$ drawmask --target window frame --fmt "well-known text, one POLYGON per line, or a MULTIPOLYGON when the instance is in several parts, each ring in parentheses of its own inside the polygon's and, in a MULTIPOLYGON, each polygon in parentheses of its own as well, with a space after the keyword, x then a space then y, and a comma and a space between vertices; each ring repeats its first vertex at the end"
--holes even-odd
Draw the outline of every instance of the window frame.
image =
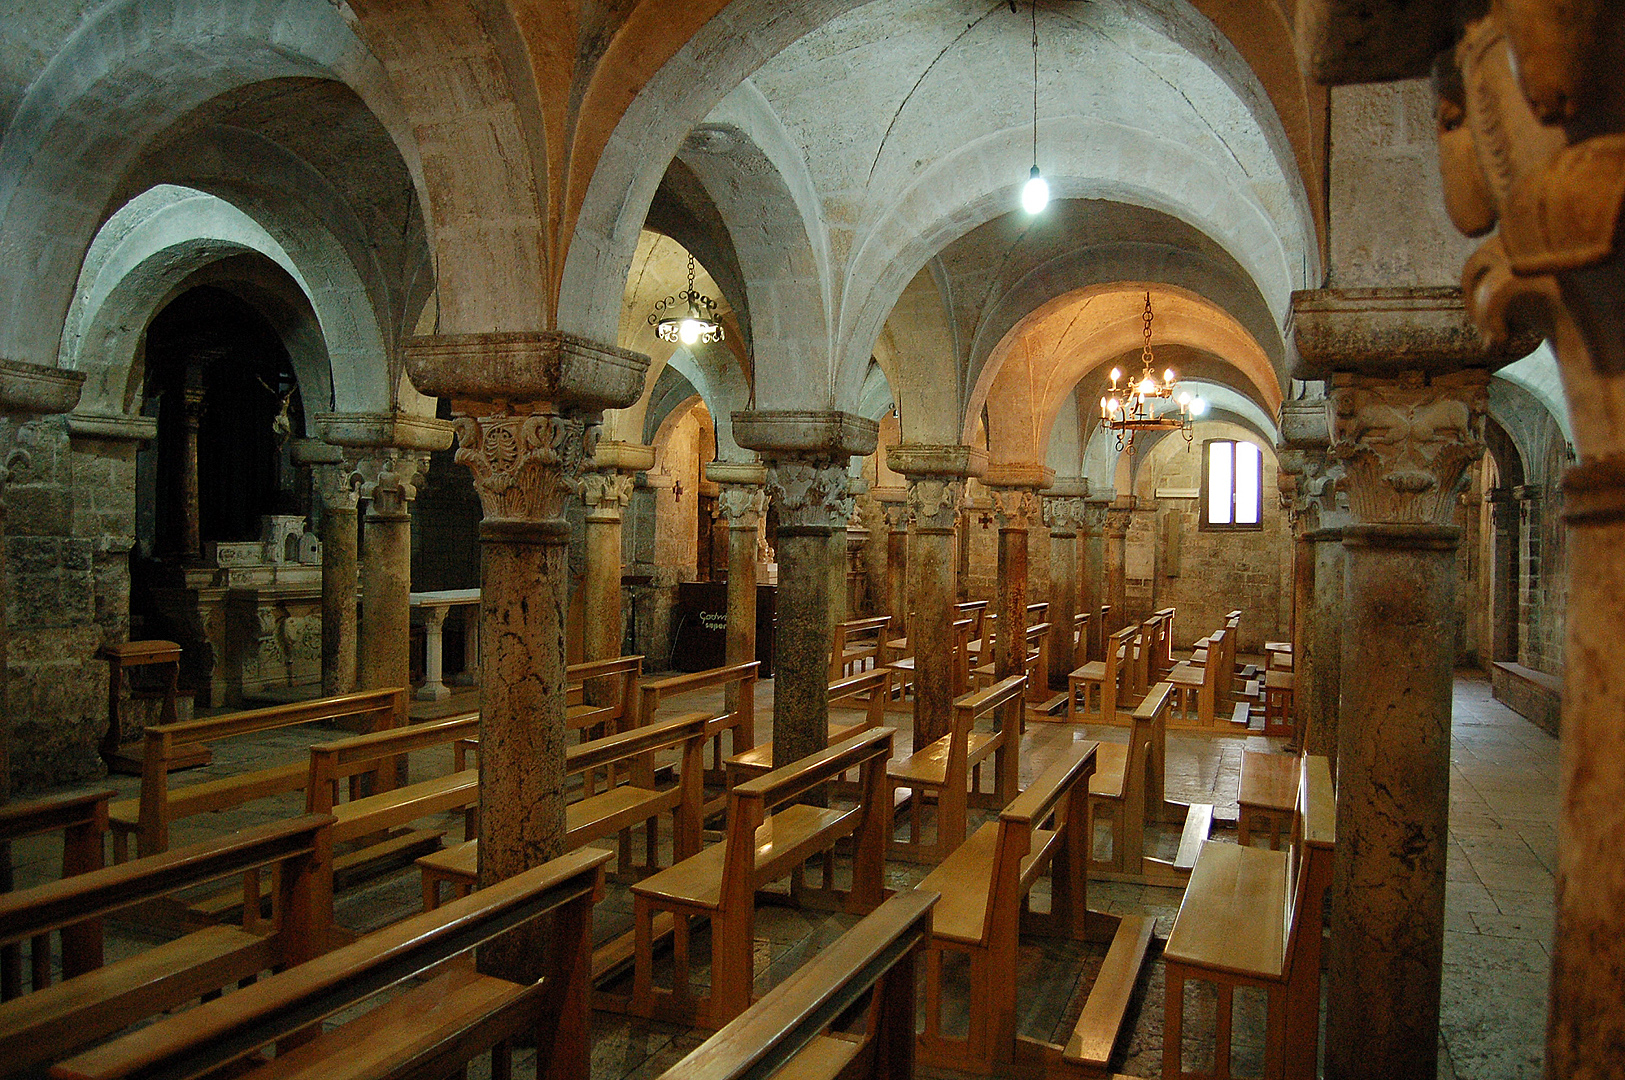
POLYGON ((1225 438, 1214 438, 1203 441, 1198 522, 1199 531, 1232 532, 1262 531, 1264 527, 1265 499, 1263 484, 1263 451, 1261 446, 1247 439, 1225 438), (1236 460, 1235 446, 1243 443, 1254 446, 1258 453, 1259 515, 1257 522, 1237 523, 1235 519, 1237 488, 1235 468, 1236 460), (1225 523, 1214 523, 1209 520, 1209 509, 1211 497, 1212 445, 1218 443, 1231 444, 1231 481, 1229 495, 1232 521, 1225 523))

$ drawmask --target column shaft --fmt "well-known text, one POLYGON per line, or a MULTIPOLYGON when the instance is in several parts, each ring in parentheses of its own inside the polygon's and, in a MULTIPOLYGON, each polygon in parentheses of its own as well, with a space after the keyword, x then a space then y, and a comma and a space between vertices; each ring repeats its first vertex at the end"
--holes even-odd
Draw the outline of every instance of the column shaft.
POLYGON ((410 515, 404 511, 378 510, 376 497, 365 516, 363 535, 360 676, 360 687, 370 689, 408 685, 410 677, 410 515))
POLYGON ((357 509, 352 505, 327 504, 322 523, 322 693, 327 696, 349 693, 355 689, 357 676, 357 640, 358 534, 357 509))
MULTIPOLYGON (((481 804, 478 884, 487 887, 563 854, 564 817, 565 693, 564 622, 567 528, 563 521, 493 521, 489 514, 482 525, 481 680, 481 804)), ((537 970, 548 944, 548 927, 539 920, 480 948, 479 962, 482 972, 510 978, 537 970)))
POLYGON ((781 525, 777 535, 778 584, 775 632, 773 762, 776 767, 794 762, 827 746, 828 707, 826 687, 831 644, 832 574, 829 567, 831 547, 830 529, 804 526, 787 528, 781 525))
POLYGON ((948 526, 921 524, 918 518, 909 532, 906 564, 908 593, 914 610, 908 633, 915 660, 913 750, 919 750, 950 732, 954 691, 952 618, 957 595, 954 536, 950 509, 948 526))
POLYGON ((1017 488, 1003 489, 992 489, 999 516, 997 609, 998 615, 994 663, 996 676, 999 680, 1024 673, 1027 649, 1025 637, 1028 584, 1028 523, 1037 516, 1037 498, 1031 490, 1017 488))
POLYGON ((1312 533, 1315 558, 1313 602, 1309 618, 1303 660, 1295 661, 1297 693, 1304 695, 1307 726, 1304 732, 1304 752, 1329 757, 1335 777, 1341 690, 1341 659, 1344 616, 1345 570, 1346 557, 1340 528, 1312 533))
POLYGON ((729 562, 727 588, 727 622, 724 657, 729 665, 749 662, 756 658, 756 637, 757 586, 755 576, 758 535, 756 519, 753 514, 746 523, 736 517, 729 528, 729 562))
POLYGON ((910 589, 908 563, 909 538, 906 509, 888 509, 886 517, 888 522, 887 547, 887 609, 892 619, 893 635, 905 636, 909 633, 908 614, 910 589))
POLYGON ((1348 555, 1343 626, 1343 712, 1338 733, 1339 760, 1328 982, 1326 1076, 1331 1080, 1376 1076, 1431 1077, 1437 1072, 1448 822, 1449 763, 1457 529, 1447 526, 1386 524, 1345 526, 1344 543, 1348 555))
MULTIPOLYGON (((1312 628, 1314 597, 1315 546, 1305 535, 1295 535, 1293 550, 1293 584, 1291 636, 1295 674, 1299 663, 1307 650, 1307 641, 1312 628)), ((1294 742, 1301 750, 1304 736, 1304 724, 1309 716, 1307 695, 1295 690, 1293 715, 1296 731, 1294 742)))
MULTIPOLYGON (((1105 528, 1104 547, 1106 589, 1106 604, 1110 605, 1112 611, 1102 628, 1103 634, 1109 634, 1121 629, 1129 623, 1126 600, 1126 538, 1128 513, 1113 513, 1105 528)), ((1102 638, 1102 656, 1104 651, 1104 638, 1102 638)))
POLYGON ((1077 539, 1074 531, 1052 528, 1050 535, 1050 555, 1052 582, 1049 612, 1050 634, 1048 681, 1051 688, 1066 688, 1068 675, 1075 667, 1072 644, 1073 626, 1077 605, 1077 539))

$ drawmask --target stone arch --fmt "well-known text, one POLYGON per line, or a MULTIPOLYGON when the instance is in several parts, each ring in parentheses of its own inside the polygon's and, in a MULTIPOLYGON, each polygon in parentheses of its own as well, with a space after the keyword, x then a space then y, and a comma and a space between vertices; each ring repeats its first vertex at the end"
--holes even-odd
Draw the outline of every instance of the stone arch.
POLYGON ((1282 396, 1272 367, 1257 342, 1235 319, 1194 294, 1159 284, 1121 282, 1082 289, 1044 304, 1005 335, 984 369, 963 422, 962 438, 970 439, 981 420, 981 403, 989 402, 989 450, 995 463, 1030 463, 1042 461, 1060 405, 1086 374, 1140 347, 1143 331, 1141 316, 1145 291, 1153 294, 1155 344, 1185 346, 1222 358, 1239 373, 1267 414, 1278 410, 1282 396))
POLYGON ((213 195, 166 184, 143 193, 112 216, 89 248, 59 349, 64 366, 88 371, 87 390, 79 411, 123 414, 139 407, 134 395, 140 375, 136 365, 140 336, 151 317, 183 283, 214 262, 251 252, 263 257, 288 276, 286 307, 308 309, 320 347, 319 361, 311 348, 303 349, 299 376, 313 405, 345 411, 387 411, 391 400, 385 342, 366 290, 325 229, 289 230, 284 221, 274 234, 243 210, 213 195), (279 241, 284 235, 296 244, 294 255, 279 241))
POLYGON ((126 169, 160 132, 197 105, 238 86, 281 77, 336 78, 352 86, 390 131, 400 131, 399 111, 381 67, 345 23, 337 7, 322 0, 244 0, 239 4, 200 5, 179 0, 114 0, 85 20, 27 91, 0 149, 0 306, 23 315, 0 326, 0 356, 48 365, 55 364, 62 328, 85 252, 126 169), (168 77, 174 71, 188 72, 184 81, 168 77))

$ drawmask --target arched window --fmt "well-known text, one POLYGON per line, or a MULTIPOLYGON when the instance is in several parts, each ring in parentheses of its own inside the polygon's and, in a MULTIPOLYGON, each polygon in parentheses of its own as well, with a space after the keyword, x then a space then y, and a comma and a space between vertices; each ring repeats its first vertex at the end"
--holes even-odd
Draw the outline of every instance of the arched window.
POLYGON ((1204 442, 1204 466, 1200 528, 1211 530, 1254 530, 1262 528, 1262 453, 1258 446, 1250 442, 1214 439, 1204 442))

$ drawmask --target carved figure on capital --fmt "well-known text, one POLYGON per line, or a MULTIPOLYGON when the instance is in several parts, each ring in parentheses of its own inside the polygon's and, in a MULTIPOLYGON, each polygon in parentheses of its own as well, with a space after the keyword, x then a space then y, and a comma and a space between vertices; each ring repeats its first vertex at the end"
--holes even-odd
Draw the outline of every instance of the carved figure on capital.
POLYGON ((312 489, 327 511, 356 510, 358 503, 358 493, 359 481, 355 480, 356 469, 353 464, 342 462, 315 465, 311 467, 312 489))
POLYGON ((592 470, 581 475, 579 489, 584 503, 590 512, 608 513, 618 515, 630 502, 635 483, 635 475, 614 470, 592 470))
POLYGON ((1333 518, 1346 516, 1347 508, 1343 466, 1329 459, 1327 448, 1312 449, 1298 448, 1283 449, 1278 452, 1281 470, 1280 487, 1281 506, 1288 514, 1296 535, 1327 527, 1333 518))
POLYGON ((484 415, 462 415, 453 420, 458 442, 455 462, 469 468, 488 520, 547 521, 562 518, 566 497, 581 490, 584 464, 592 459, 598 429, 577 417, 563 417, 550 413, 522 413, 507 412, 484 415))
POLYGON ((718 514, 727 519, 731 528, 756 528, 765 509, 765 492, 763 486, 752 484, 722 484, 716 505, 718 514))
POLYGON ((965 485, 963 479, 953 477, 931 476, 909 479, 907 489, 907 510, 916 528, 931 529, 953 529, 963 498, 965 485))
POLYGON ((1335 423, 1329 457, 1345 467, 1351 515, 1358 524, 1411 523, 1446 525, 1453 523, 1456 492, 1468 469, 1484 452, 1483 428, 1488 374, 1470 371, 1426 381, 1420 373, 1410 373, 1396 383, 1340 376, 1334 389, 1335 423))
POLYGON ((1064 533, 1074 531, 1083 524, 1086 514, 1086 499, 1069 495, 1068 497, 1045 497, 1042 501, 1043 519, 1047 527, 1054 531, 1064 533))
POLYGON ((820 461, 791 459, 772 462, 767 471, 766 492, 776 508, 780 527, 845 529, 853 509, 854 497, 848 489, 848 474, 844 465, 820 461))
POLYGON ((397 516, 407 513, 407 505, 415 499, 418 486, 427 474, 429 456, 425 451, 385 447, 372 450, 361 450, 350 466, 346 484, 360 497, 370 502, 370 513, 380 516, 397 516))
POLYGON ((1029 488, 1009 488, 989 487, 989 492, 994 504, 994 511, 999 519, 1000 528, 1026 529, 1035 521, 1041 520, 1040 502, 1037 493, 1029 488))
POLYGON ((1133 506, 1125 506, 1113 504, 1105 508, 1103 528, 1106 534, 1120 538, 1126 536, 1132 522, 1133 506))

